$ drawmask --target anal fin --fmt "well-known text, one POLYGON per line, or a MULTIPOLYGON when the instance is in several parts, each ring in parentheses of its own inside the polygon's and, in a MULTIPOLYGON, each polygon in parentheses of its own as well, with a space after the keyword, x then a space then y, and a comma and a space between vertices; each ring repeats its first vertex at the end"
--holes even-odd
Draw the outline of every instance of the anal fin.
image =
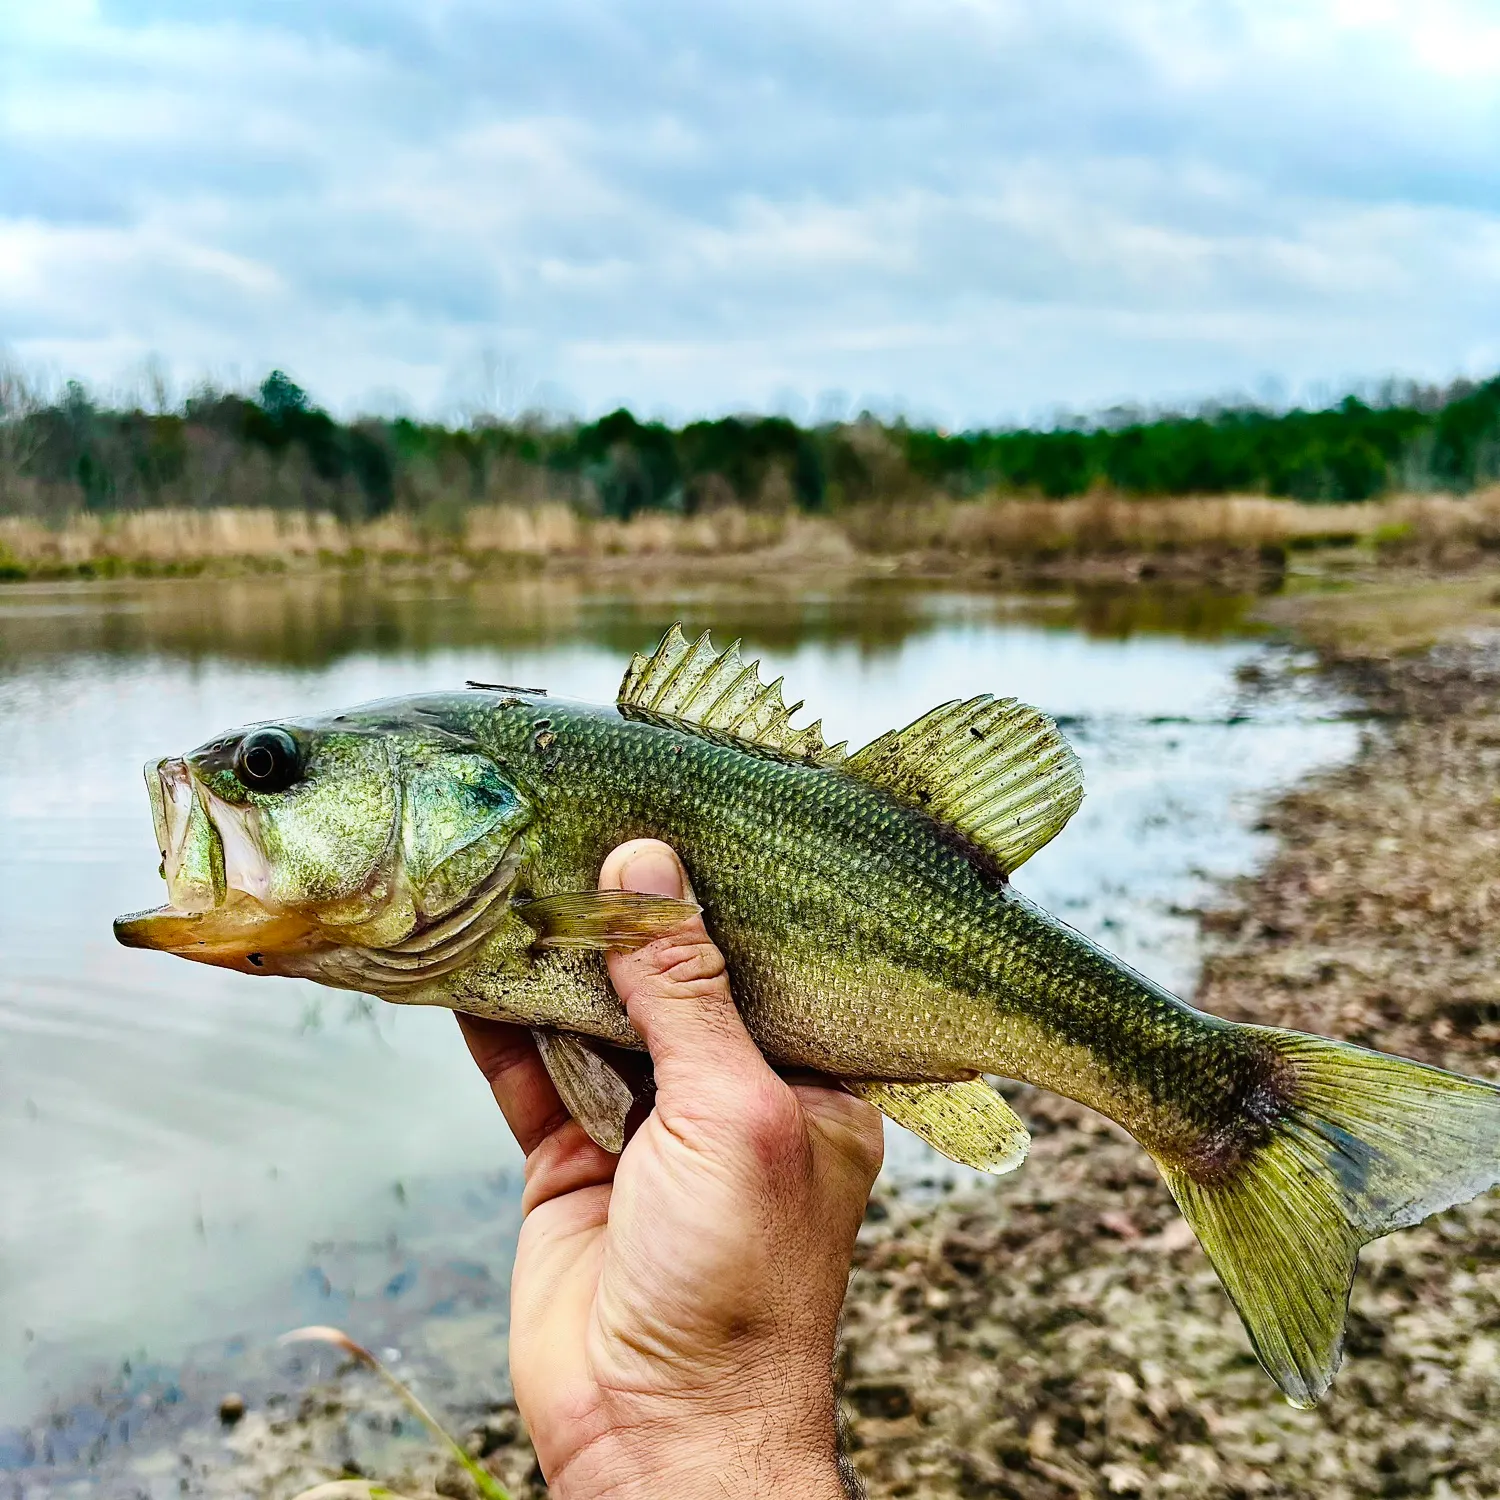
POLYGON ((587 1042, 576 1036, 538 1028, 533 1030, 533 1037, 546 1069, 566 1108, 594 1142, 606 1151, 618 1155, 624 1148, 627 1119, 638 1099, 645 1101, 654 1090, 648 1068, 643 1083, 635 1086, 623 1071, 587 1042))
POLYGON ((844 1080, 844 1087, 957 1163, 997 1175, 1012 1171, 1025 1159, 1031 1139, 1027 1128, 1002 1097, 981 1078, 951 1083, 915 1083, 844 1080))

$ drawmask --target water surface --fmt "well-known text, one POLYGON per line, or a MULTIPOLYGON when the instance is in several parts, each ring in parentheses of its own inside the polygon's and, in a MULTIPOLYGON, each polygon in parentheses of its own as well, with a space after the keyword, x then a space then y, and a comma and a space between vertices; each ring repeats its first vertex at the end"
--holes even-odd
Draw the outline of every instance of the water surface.
MULTIPOLYGON (((1199 963, 1191 907, 1265 852, 1255 812, 1268 790, 1351 752, 1354 730, 1318 692, 1250 692, 1245 684, 1286 654, 1243 624, 1248 600, 1210 593, 1126 592, 1020 596, 871 584, 821 591, 662 582, 592 588, 585 579, 384 585, 349 579, 14 586, 0 592, 0 1121, 0 1391, 0 1468, 88 1456, 82 1437, 40 1452, 27 1423, 49 1407, 81 1417, 80 1393, 174 1370, 186 1356, 228 1372, 279 1329, 304 1320, 343 1322, 365 1336, 471 1346, 482 1333, 495 1378, 519 1159, 445 1012, 406 1011, 292 981, 237 976, 114 945, 109 919, 162 899, 140 765, 149 756, 184 750, 233 724, 478 679, 523 682, 580 698, 610 699, 626 659, 676 619, 744 640, 838 738, 857 744, 947 698, 989 689, 1038 703, 1063 721, 1085 764, 1088 797, 1066 833, 1024 868, 1017 885, 1155 978, 1189 994, 1199 963)), ((899 1132, 891 1138, 894 1171, 929 1172, 935 1158, 899 1132)), ((114 1429, 85 1423, 96 1449, 114 1429)))

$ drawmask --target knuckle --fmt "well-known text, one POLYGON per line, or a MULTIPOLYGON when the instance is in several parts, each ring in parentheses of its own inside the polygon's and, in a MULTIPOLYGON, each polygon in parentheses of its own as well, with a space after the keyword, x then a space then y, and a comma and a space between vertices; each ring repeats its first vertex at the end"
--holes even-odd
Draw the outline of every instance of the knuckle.
POLYGON ((871 1105, 850 1095, 836 1096, 843 1113, 844 1122, 856 1146, 864 1151, 878 1156, 883 1151, 884 1135, 883 1115, 871 1105))
POLYGON ((880 1172, 884 1162, 884 1132, 881 1118, 876 1114, 871 1118, 857 1121, 853 1134, 854 1142, 854 1160, 856 1167, 872 1179, 880 1172))
POLYGON ((708 939, 694 942, 668 941, 651 956, 658 979, 666 986, 704 998, 727 998, 726 965, 720 950, 708 939))
POLYGON ((839 1091, 819 1090, 811 1102, 817 1132, 827 1146, 857 1177, 873 1182, 883 1164, 884 1154, 884 1119, 874 1107, 850 1094, 839 1091))
POLYGON ((703 1012, 705 1019, 721 1020, 727 1027, 732 1022, 733 1002, 729 986, 725 961, 719 949, 708 939, 682 940, 667 939, 639 952, 632 998, 690 1006, 703 1012))
POLYGON ((598 1151, 582 1127, 562 1109, 552 1118, 543 1137, 527 1154, 524 1164, 522 1204, 523 1214, 577 1186, 592 1181, 597 1171, 598 1151))
POLYGON ((534 1049, 528 1038, 525 1042, 509 1044, 491 1051, 480 1060, 480 1066, 483 1077, 493 1088, 501 1085, 522 1067, 530 1062, 534 1054, 534 1049))

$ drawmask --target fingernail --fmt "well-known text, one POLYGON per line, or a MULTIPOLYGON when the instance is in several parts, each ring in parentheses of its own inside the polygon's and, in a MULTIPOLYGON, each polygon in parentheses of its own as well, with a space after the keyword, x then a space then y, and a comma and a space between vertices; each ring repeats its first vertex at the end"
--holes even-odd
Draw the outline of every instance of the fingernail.
POLYGON ((672 852, 664 847, 647 847, 632 857, 621 872, 621 887, 626 890, 681 899, 685 894, 685 882, 682 867, 672 852))

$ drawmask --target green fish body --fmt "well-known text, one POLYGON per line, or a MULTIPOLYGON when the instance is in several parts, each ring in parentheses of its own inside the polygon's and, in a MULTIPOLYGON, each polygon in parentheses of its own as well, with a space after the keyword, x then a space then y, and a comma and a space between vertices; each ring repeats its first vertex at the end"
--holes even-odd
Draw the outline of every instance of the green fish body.
POLYGON ((253 972, 301 975, 402 1003, 437 1005, 532 1026, 563 1097, 595 1139, 616 1150, 641 1085, 612 1049, 641 1047, 609 982, 603 956, 673 929, 691 906, 594 888, 605 855, 628 838, 661 837, 677 849, 730 973, 748 1029, 769 1060, 831 1075, 957 1160, 998 1172, 1020 1163, 1026 1130, 980 1073, 1024 1080, 1083 1102, 1122 1124, 1151 1153, 1237 1304, 1261 1360, 1294 1404, 1312 1404, 1337 1369, 1349 1288, 1360 1244, 1480 1192, 1500 1178, 1500 1091, 1485 1083, 1322 1038, 1226 1022, 1185 1004, 1025 899, 1009 875, 1063 826, 1082 798, 1078 763, 1049 719, 1015 702, 984 697, 946 706, 850 755, 803 728, 734 648, 720 655, 673 629, 653 656, 634 659, 614 708, 502 687, 393 700, 315 722, 252 727, 146 769, 172 905, 118 921, 120 940, 253 972))

